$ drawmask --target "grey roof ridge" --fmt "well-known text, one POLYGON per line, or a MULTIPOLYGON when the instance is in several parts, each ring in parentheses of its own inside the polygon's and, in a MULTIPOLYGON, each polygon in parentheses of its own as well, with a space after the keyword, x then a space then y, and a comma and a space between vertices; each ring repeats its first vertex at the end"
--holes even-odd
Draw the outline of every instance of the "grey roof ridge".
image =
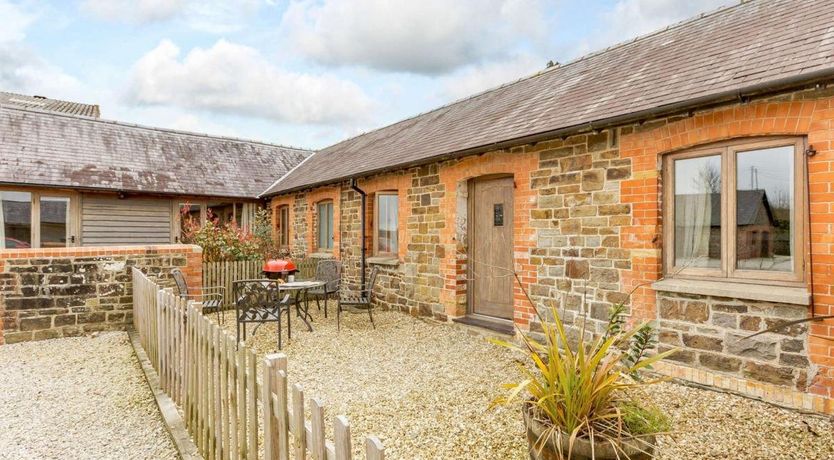
POLYGON ((263 141, 229 136, 222 136, 196 132, 151 126, 133 123, 124 122, 82 115, 60 112, 28 107, 21 107, 14 105, 4 104, 0 103, 0 108, 10 110, 25 112, 32 112, 57 117, 80 119, 93 122, 126 127, 136 128, 149 131, 160 132, 212 139, 233 141, 243 143, 257 144, 308 153, 313 152, 315 150, 305 148, 285 145, 263 141))
POLYGON ((739 0, 738 3, 728 6, 723 6, 677 22, 651 32, 622 41, 596 51, 591 52, 571 60, 563 64, 559 64, 539 71, 533 74, 518 78, 509 82, 492 87, 462 98, 457 99, 431 109, 374 129, 360 133, 318 150, 323 150, 383 129, 398 125, 428 114, 453 106, 518 83, 538 77, 552 71, 564 68, 628 45, 670 30, 675 29, 714 15, 732 10, 743 5, 757 0, 739 0))
POLYGON ((304 159, 293 167, 283 175, 280 177, 262 192, 257 195, 256 198, 261 198, 268 193, 274 188, 283 180, 287 177, 298 168, 317 154, 320 151, 312 151, 312 153, 304 158, 304 159))

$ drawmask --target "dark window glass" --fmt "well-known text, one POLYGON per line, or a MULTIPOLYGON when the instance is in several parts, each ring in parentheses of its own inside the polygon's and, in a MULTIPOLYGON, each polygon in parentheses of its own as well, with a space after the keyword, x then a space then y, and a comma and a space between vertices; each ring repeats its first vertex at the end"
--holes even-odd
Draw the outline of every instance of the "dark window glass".
POLYGON ((674 210, 675 232, 675 266, 682 268, 721 268, 721 155, 675 160, 674 165, 674 191, 675 201, 674 210))
POLYGON ((5 248, 11 249, 32 247, 32 198, 30 193, 24 192, 18 192, 0 191, 0 226, 0 240, 5 248))
POLYGON ((792 241, 795 226, 794 217, 794 146, 780 147, 737 152, 736 205, 736 268, 745 270, 792 271, 794 266, 792 241))

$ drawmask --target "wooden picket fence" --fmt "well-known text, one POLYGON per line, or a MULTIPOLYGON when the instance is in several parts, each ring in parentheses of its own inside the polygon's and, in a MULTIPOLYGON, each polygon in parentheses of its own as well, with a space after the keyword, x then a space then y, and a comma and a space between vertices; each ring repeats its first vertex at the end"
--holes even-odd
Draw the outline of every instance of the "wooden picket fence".
POLYGON ((263 277, 263 260, 246 260, 244 261, 229 261, 203 262, 202 267, 202 279, 204 287, 221 287, 225 288, 225 294, 226 308, 231 308, 231 300, 233 295, 232 286, 235 281, 247 279, 257 279, 263 277))
MULTIPOLYGON (((257 355, 242 343, 236 343, 232 335, 202 314, 199 303, 184 300, 158 285, 134 267, 133 272, 134 325, 142 345, 159 376, 161 388, 181 408, 185 425, 200 453, 207 460, 257 459, 274 460, 306 459, 323 460, 350 460, 352 456, 350 425, 344 416, 334 417, 334 441, 326 440, 323 403, 316 399, 309 399, 311 421, 305 419, 305 395, 300 384, 294 384, 289 392, 286 356, 282 354, 268 355, 262 363, 262 380, 258 382, 257 355), (259 452, 259 428, 263 435, 263 457, 259 452)), ((384 450, 377 437, 367 437, 365 444, 366 459, 384 460, 384 450)))
MULTIPOLYGON (((229 261, 203 262, 202 267, 202 278, 204 287, 224 287, 226 294, 227 308, 232 307, 228 303, 232 297, 232 290, 233 282, 246 279, 257 279, 263 277, 263 260, 250 260, 246 261, 229 261)), ((309 257, 295 260, 294 261, 298 270, 297 276, 301 279, 312 279, 315 275, 316 265, 319 259, 309 257)))

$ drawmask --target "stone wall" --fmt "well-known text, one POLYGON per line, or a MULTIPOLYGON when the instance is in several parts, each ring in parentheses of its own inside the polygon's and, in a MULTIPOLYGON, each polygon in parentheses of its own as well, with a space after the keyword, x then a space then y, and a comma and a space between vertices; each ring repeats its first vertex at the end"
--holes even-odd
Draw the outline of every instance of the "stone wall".
POLYGON ((690 366, 700 367, 725 374, 746 378, 761 382, 787 386, 804 392, 815 376, 815 367, 811 366, 808 359, 808 324, 798 324, 748 339, 743 338, 788 321, 804 318, 807 310, 800 306, 761 302, 744 301, 718 297, 663 293, 658 293, 658 305, 660 349, 679 348, 671 359, 690 366))
POLYGON ((0 251, 0 344, 78 335, 104 330, 123 329, 132 322, 132 286, 131 267, 136 267, 157 278, 164 284, 174 286, 169 275, 173 268, 178 267, 185 273, 190 289, 197 293, 201 286, 201 250, 198 246, 180 245, 109 247, 10 250, 0 251))

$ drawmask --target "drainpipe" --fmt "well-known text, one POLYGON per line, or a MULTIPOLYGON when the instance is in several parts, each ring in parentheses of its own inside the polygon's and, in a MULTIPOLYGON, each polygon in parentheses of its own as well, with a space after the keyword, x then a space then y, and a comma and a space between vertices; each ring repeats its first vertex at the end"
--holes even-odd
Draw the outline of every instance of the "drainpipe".
POLYGON ((360 222, 361 222, 360 242, 361 242, 360 251, 361 257, 360 261, 361 279, 361 290, 364 291, 366 282, 366 204, 367 196, 366 192, 359 188, 357 185, 356 178, 350 180, 350 185, 351 189, 360 194, 361 200, 360 222))

